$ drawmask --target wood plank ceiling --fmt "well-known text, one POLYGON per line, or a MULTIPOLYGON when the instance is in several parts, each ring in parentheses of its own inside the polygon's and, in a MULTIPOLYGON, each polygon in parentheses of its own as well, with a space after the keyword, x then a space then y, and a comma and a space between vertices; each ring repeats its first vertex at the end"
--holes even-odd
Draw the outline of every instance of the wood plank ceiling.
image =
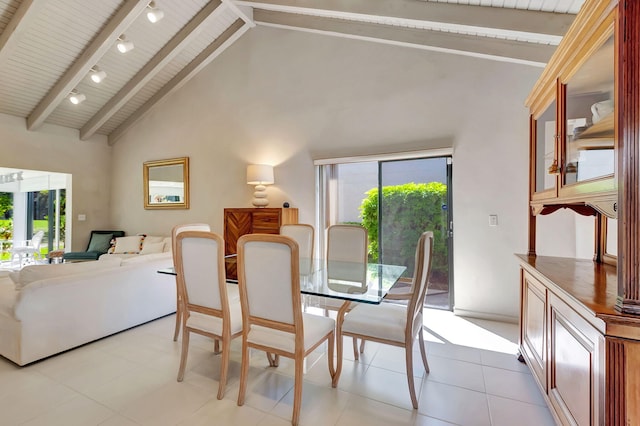
POLYGON ((0 0, 0 112, 25 118, 27 129, 36 130, 45 122, 78 129, 82 140, 97 134, 107 135, 110 145, 160 100, 180 87, 251 28, 260 25, 370 41, 539 66, 544 66, 585 0, 256 0, 158 0, 152 5, 164 11, 164 19, 152 24, 145 16, 151 9, 148 0, 0 0), (122 54, 114 47, 122 34, 136 46, 132 51, 122 54), (89 77, 92 68, 107 72, 107 78, 97 85, 89 77), (72 90, 85 95, 86 101, 74 106, 68 99, 72 90))

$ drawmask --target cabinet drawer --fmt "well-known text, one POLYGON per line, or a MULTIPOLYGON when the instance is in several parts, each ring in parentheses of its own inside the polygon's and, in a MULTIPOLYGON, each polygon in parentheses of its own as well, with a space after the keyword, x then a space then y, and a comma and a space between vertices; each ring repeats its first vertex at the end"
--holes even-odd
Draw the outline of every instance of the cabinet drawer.
POLYGON ((253 212, 253 232, 257 232, 272 233, 278 233, 280 225, 280 215, 276 212, 253 212))

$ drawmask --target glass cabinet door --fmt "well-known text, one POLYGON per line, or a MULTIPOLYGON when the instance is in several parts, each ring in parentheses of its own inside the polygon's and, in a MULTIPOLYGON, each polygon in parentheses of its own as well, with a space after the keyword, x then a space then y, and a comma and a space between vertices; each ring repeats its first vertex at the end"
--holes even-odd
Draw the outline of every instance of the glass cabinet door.
POLYGON ((566 85, 565 106, 565 129, 566 135, 564 149, 562 173, 564 186, 601 178, 613 176, 615 164, 614 145, 614 40, 612 35, 583 65, 570 79, 566 85))
POLYGON ((554 189, 556 185, 557 164, 556 147, 556 101, 554 100, 540 116, 536 118, 535 123, 535 193, 540 193, 545 191, 554 189))

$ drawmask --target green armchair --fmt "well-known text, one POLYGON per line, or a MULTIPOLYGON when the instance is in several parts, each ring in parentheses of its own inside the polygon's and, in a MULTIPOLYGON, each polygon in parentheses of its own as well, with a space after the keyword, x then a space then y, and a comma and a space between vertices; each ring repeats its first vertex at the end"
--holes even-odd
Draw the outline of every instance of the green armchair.
POLYGON ((64 261, 77 261, 96 260, 103 254, 107 253, 110 246, 110 243, 113 238, 122 237, 125 235, 125 231, 97 230, 91 231, 90 239, 86 251, 80 252, 70 252, 64 253, 63 257, 64 261))

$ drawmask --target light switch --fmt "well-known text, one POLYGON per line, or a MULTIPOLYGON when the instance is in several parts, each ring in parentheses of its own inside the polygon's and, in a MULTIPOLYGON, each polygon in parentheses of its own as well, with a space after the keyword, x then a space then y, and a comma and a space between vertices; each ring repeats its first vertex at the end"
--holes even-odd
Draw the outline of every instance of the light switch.
POLYGON ((490 215, 489 216, 489 226, 497 226, 498 224, 498 216, 494 214, 490 215))
POLYGON ((86 219, 86 215, 84 214, 79 214, 78 217, 78 221, 85 221, 86 219))

